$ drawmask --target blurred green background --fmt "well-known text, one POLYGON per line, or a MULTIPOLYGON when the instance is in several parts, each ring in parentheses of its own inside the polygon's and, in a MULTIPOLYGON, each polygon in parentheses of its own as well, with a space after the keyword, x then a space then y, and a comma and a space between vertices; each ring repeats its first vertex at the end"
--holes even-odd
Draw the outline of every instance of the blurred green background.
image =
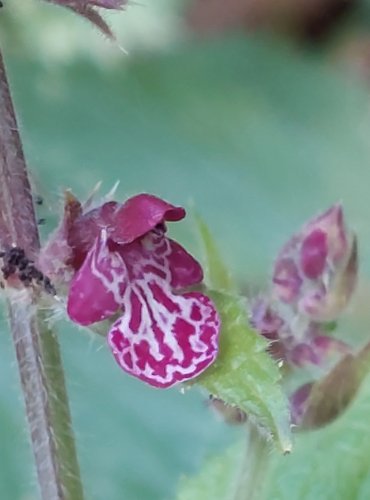
MULTIPOLYGON (((370 200, 370 34, 370 8, 367 1, 347 2, 349 7, 324 25, 319 14, 320 36, 313 36, 307 25, 314 22, 304 10, 290 18, 287 13, 298 8, 283 0, 285 11, 277 16, 272 2, 264 0, 264 23, 249 19, 248 0, 232 0, 227 19, 219 1, 180 3, 161 0, 132 5, 123 13, 111 13, 107 17, 127 55, 85 21, 55 6, 24 0, 8 0, 0 13, 0 40, 5 55, 24 145, 36 192, 45 197, 38 216, 47 218, 44 235, 54 227, 63 189, 70 187, 83 198, 100 179, 107 191, 118 179, 120 199, 145 190, 189 208, 190 218, 170 231, 201 259, 201 250, 190 214, 194 207, 206 219, 231 269, 250 296, 265 285, 278 247, 304 220, 338 200, 344 203, 347 216, 360 237, 361 281, 359 292, 343 323, 341 334, 360 345, 369 319, 370 225, 368 205, 370 200)), ((180 476, 196 474, 204 460, 241 436, 241 430, 228 428, 212 414, 206 404, 206 396, 194 391, 181 394, 178 390, 160 391, 151 389, 120 372, 102 341, 62 322, 59 328, 83 477, 89 500, 173 500, 180 476)), ((31 500, 38 497, 14 356, 6 321, 2 319, 0 341, 0 500, 31 500)), ((312 497, 302 487, 295 463, 310 471, 306 437, 297 442, 297 457, 281 462, 278 477, 271 475, 272 488, 267 498, 299 499, 312 497)), ((329 467, 338 457, 337 442, 356 424, 345 415, 340 425, 315 433, 313 443, 325 443, 322 465, 312 465, 325 483, 333 476, 329 467)), ((370 446, 361 456, 363 489, 354 498, 370 498, 370 446)), ((355 410, 361 431, 356 448, 370 443, 362 438, 370 429, 362 420, 368 415, 365 395, 355 410)), ((344 481, 346 473, 359 478, 359 470, 351 466, 341 473, 344 481)), ((336 1, 317 1, 327 14, 336 1)), ((330 492, 312 498, 336 498, 330 492)))

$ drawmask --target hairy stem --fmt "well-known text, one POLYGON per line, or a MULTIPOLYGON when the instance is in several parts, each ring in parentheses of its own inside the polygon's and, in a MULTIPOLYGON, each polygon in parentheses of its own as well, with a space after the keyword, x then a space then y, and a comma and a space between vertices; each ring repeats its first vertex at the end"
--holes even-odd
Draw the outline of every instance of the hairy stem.
MULTIPOLYGON (((58 342, 55 333, 49 329, 44 317, 37 309, 36 300, 31 288, 26 288, 15 295, 10 295, 8 305, 11 328, 26 410, 41 496, 44 500, 83 500, 83 494, 71 424, 69 408, 58 342)), ((21 246, 29 257, 34 258, 39 251, 39 239, 29 180, 2 56, 0 51, 0 244, 2 249, 7 249, 12 245, 21 246)))
POLYGON ((261 487, 265 476, 267 472, 267 464, 269 460, 270 450, 269 444, 264 436, 259 431, 255 425, 249 423, 247 426, 247 441, 242 460, 234 494, 232 500, 260 500, 261 496, 261 487))

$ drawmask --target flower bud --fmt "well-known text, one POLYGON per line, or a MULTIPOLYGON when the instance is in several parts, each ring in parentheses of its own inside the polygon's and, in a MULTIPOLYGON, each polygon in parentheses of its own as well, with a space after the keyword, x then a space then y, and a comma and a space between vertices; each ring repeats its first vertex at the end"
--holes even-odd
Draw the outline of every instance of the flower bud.
POLYGON ((284 324, 283 320, 273 308, 267 299, 261 296, 252 302, 249 317, 250 322, 252 326, 268 339, 273 340, 277 339, 280 331, 284 324))
POLYGON ((300 263, 302 271, 305 277, 313 280, 318 278, 323 273, 325 266, 328 253, 327 236, 321 229, 315 229, 303 239, 300 252, 300 263))
POLYGON ((302 386, 294 392, 290 398, 292 423, 298 426, 302 429, 312 429, 321 427, 327 425, 341 415, 352 401, 356 394, 364 378, 368 372, 368 366, 370 351, 370 346, 366 345, 359 353, 355 354, 348 353, 320 380, 308 383, 302 386))
POLYGON ((358 264, 357 244, 355 238, 353 238, 350 255, 344 257, 349 258, 327 275, 327 284, 324 284, 324 280, 311 290, 301 297, 298 304, 298 309, 314 321, 325 322, 333 321, 338 317, 348 304, 354 291, 357 282, 358 264))
POLYGON ((313 321, 325 322, 335 320, 347 305, 355 288, 357 277, 357 252, 356 237, 345 227, 342 206, 335 205, 325 212, 307 223, 300 232, 293 236, 283 248, 275 264, 273 275, 273 294, 278 300, 291 306, 301 314, 313 321))

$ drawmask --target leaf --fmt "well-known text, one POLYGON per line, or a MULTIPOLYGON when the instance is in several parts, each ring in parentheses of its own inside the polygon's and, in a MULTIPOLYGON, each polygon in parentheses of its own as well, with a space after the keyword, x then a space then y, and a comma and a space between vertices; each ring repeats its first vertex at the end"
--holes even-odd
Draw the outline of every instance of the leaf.
POLYGON ((341 359, 325 377, 314 384, 307 400, 306 407, 301 426, 304 428, 320 427, 327 424, 336 418, 345 410, 355 397, 364 379, 369 372, 370 368, 370 343, 368 343, 356 354, 348 354, 341 359))
MULTIPOLYGON (((366 500, 370 497, 370 483, 369 479, 370 457, 369 451, 370 447, 369 417, 370 409, 370 377, 366 377, 361 386, 352 405, 333 423, 317 431, 298 434, 295 440, 294 454, 284 457, 275 453, 272 459, 272 466, 266 471, 264 492, 260 494, 260 500, 333 500, 347 500, 351 498, 366 500)), ((239 441, 222 453, 207 460, 199 474, 192 477, 183 477, 180 482, 177 500, 202 500, 207 497, 216 500, 225 500, 231 484, 235 479, 242 454, 243 442, 239 441)), ((368 373, 369 361, 368 356, 369 352, 367 345, 360 355, 363 362, 360 372, 364 375, 368 373)))
POLYGON ((370 403, 370 379, 368 376, 360 389, 354 402, 336 421, 318 431, 305 433, 297 438, 294 455, 286 457, 284 461, 275 456, 271 477, 267 482, 266 499, 283 500, 299 499, 304 500, 345 500, 353 498, 363 500, 370 498, 369 470, 370 466, 370 430, 369 425, 370 403))
MULTIPOLYGON (((220 343, 219 347, 220 351, 215 363, 196 380, 213 395, 226 403, 240 408, 261 428, 266 432, 268 436, 273 437, 280 449, 285 453, 291 450, 290 419, 287 400, 279 383, 280 379, 279 369, 273 360, 266 352, 269 343, 251 327, 247 317, 247 305, 243 299, 237 296, 219 292, 208 292, 216 304, 217 309, 221 317, 222 327, 220 343)), ((198 215, 196 219, 204 246, 206 255, 207 282, 213 288, 220 290, 235 292, 235 286, 228 270, 223 262, 209 229, 203 220, 198 215)))
POLYGON ((192 477, 182 477, 179 484, 177 500, 203 500, 207 498, 212 498, 212 500, 224 500, 230 497, 229 493, 234 479, 239 472, 242 455, 242 442, 229 448, 222 454, 212 457, 206 461, 199 475, 192 477))
POLYGON ((206 259, 206 280, 210 288, 218 290, 223 290, 231 292, 236 292, 236 286, 231 276, 231 274, 223 262, 215 242, 207 225, 201 217, 197 213, 195 218, 205 251, 206 259))
POLYGON ((280 450, 285 453, 291 450, 291 442, 290 419, 288 409, 288 403, 280 384, 280 373, 276 364, 266 351, 268 345, 266 340, 251 328, 248 322, 246 311, 246 306, 241 298, 218 292, 207 291, 208 295, 214 300, 222 322, 222 328, 219 349, 219 354, 214 364, 196 379, 196 382, 205 388, 213 395, 221 399, 228 404, 237 406, 247 413, 249 419, 272 438, 280 450))

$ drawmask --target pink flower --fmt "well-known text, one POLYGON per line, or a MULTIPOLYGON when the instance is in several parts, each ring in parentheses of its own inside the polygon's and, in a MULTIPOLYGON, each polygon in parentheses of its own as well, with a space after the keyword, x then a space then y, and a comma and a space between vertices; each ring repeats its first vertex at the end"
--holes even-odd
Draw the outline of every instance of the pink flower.
MULTIPOLYGON (((73 220, 63 222, 49 247, 54 249, 54 271, 57 248, 62 250, 63 259, 67 256, 67 264, 75 271, 69 287, 67 310, 69 317, 78 324, 85 325, 108 319, 113 322, 107 337, 109 346, 118 364, 123 370, 155 387, 168 387, 197 376, 215 360, 218 351, 219 317, 213 304, 207 296, 199 292, 183 290, 201 282, 203 278, 202 269, 198 262, 177 243, 166 236, 165 221, 177 221, 185 218, 185 211, 151 195, 143 194, 132 197, 123 204, 112 201, 85 213, 72 212, 73 220), (64 239, 64 245, 56 246, 56 242, 64 239), (65 253, 65 245, 70 251, 65 253)), ((48 262, 44 255, 44 263, 48 262)))

